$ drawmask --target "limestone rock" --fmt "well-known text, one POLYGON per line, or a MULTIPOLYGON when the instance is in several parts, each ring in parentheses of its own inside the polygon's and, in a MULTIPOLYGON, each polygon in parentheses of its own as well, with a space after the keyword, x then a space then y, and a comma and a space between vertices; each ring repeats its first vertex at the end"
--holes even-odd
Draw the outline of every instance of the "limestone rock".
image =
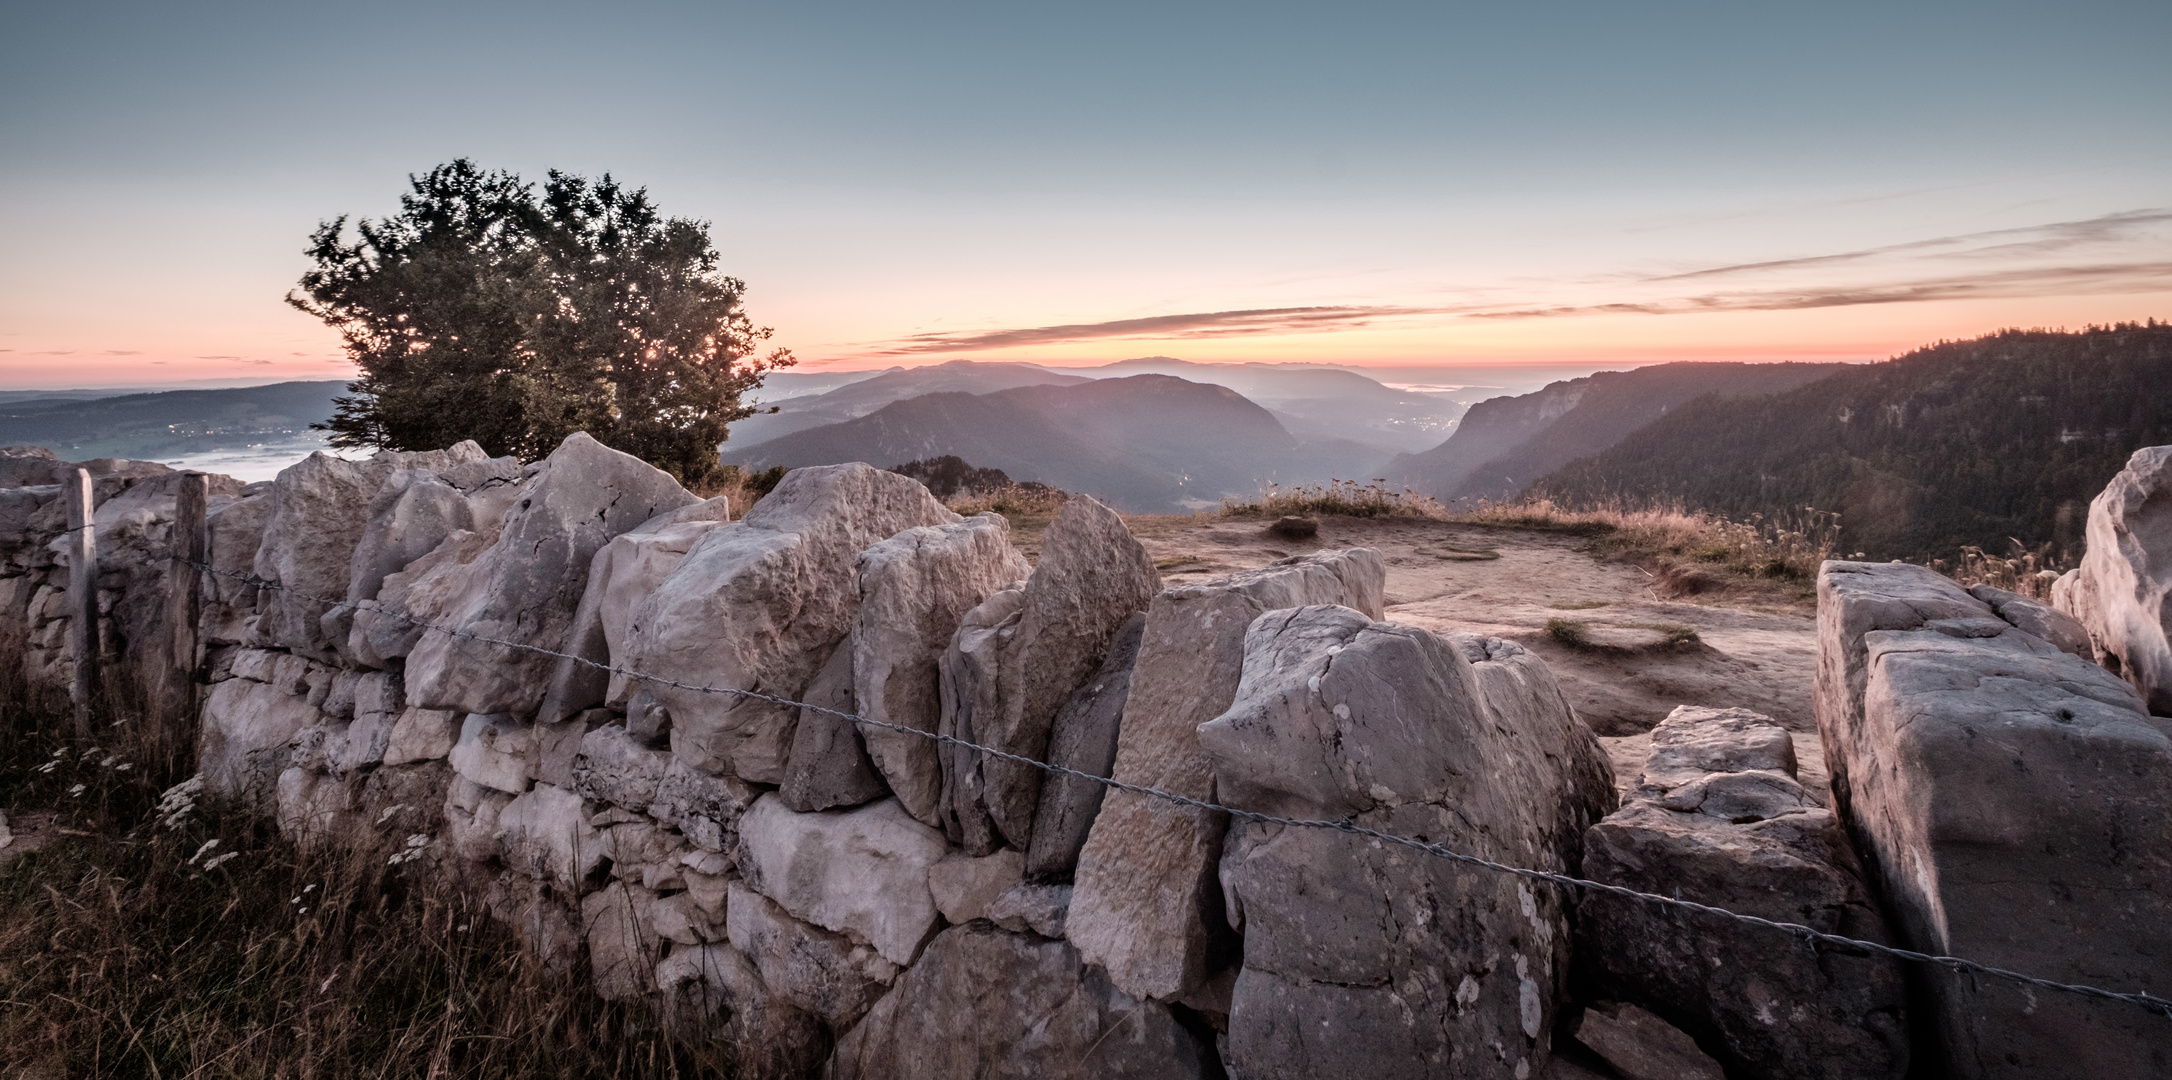
POLYGON ((275 820, 282 835, 301 846, 311 848, 365 841, 367 835, 354 811, 354 786, 335 778, 301 768, 288 768, 278 776, 275 820))
POLYGON ((510 794, 518 795, 528 790, 531 779, 526 765, 533 736, 533 727, 505 714, 470 714, 463 722, 458 740, 447 755, 457 773, 468 780, 510 794))
MULTIPOLYGON (((444 621, 468 634, 555 650, 566 645, 594 554, 614 537, 664 512, 699 501, 666 473, 576 432, 552 452, 505 516, 496 543, 461 569, 457 583, 442 606, 444 621)), ((544 654, 438 633, 423 634, 407 657, 407 693, 421 706, 487 713, 533 714, 540 705, 558 661, 544 654)))
MULTIPOLYGON (((971 742, 977 717, 996 716, 1001 708, 999 668, 1003 647, 1023 617, 1025 595, 1022 583, 994 593, 961 618, 960 626, 940 660, 941 735, 971 742)), ((982 812, 982 778, 976 753, 948 743, 937 746, 944 779, 940 807, 947 838, 973 853, 985 855, 1000 847, 1000 839, 987 815, 982 812)))
POLYGON ((512 802, 513 796, 474 782, 456 774, 447 791, 444 811, 447 827, 448 846, 455 855, 472 862, 489 862, 499 855, 499 818, 504 808, 512 802))
POLYGON ((2063 651, 2088 659, 2096 659, 2087 629, 2066 612, 2012 592, 1985 584, 1969 586, 1968 593, 1991 607, 1997 616, 2021 630, 2042 639, 2063 651))
MULTIPOLYGON (((1035 760, 1045 760, 1056 713, 1102 663, 1117 632, 1133 614, 1145 608, 1161 586, 1151 560, 1114 511, 1087 496, 1069 499, 1044 533, 1040 557, 1024 587, 1016 622, 998 630, 993 641, 994 711, 968 712, 949 724, 963 739, 1035 760)), ((969 850, 985 854, 989 837, 1022 851, 1029 847, 1044 772, 1038 768, 960 750, 950 756, 958 771, 948 778, 962 835, 969 850)))
POLYGON ((592 556, 587 581, 563 650, 580 659, 559 659, 539 718, 545 723, 555 722, 605 701, 624 701, 631 693, 624 678, 594 665, 620 666, 633 614, 642 601, 659 586, 700 536, 729 520, 729 501, 721 496, 664 513, 612 539, 592 556))
POLYGON ((841 1038, 824 1074, 840 1080, 948 1080, 959 1077, 1001 1080, 1072 1076, 1166 1080, 1219 1075, 1207 1061, 1213 1051, 1200 1045, 1160 1002, 1134 999, 1115 988, 1101 971, 1083 964, 1070 944, 1021 935, 978 923, 945 930, 858 1026, 841 1038))
MULTIPOLYGON (((2148 716, 2135 689, 2103 670, 2001 620, 1957 586, 1923 568, 1827 562, 1820 575, 1817 717, 1834 786, 1834 802, 1903 945, 2060 980, 2100 986, 2157 987, 2172 949, 2172 851, 2127 840, 2172 831, 2172 723, 2148 716)), ((2161 1072, 2162 1020, 2121 1004, 2037 992, 1933 970, 1924 972, 1946 1070, 1959 1077, 2046 1075, 2141 1077, 2161 1072)))
MULTIPOLYGON (((997 514, 985 513, 960 522, 911 528, 866 549, 857 561, 862 600, 850 639, 853 696, 861 716, 935 733, 941 721, 938 664, 965 614, 991 594, 1032 573, 1032 568, 1009 542, 1007 522, 997 514)), ((936 742, 926 738, 865 726, 857 730, 871 759, 909 812, 923 822, 938 827, 942 777, 936 742)))
POLYGON ((320 620, 331 605, 311 596, 336 602, 346 597, 352 574, 352 558, 368 522, 371 506, 388 479, 402 469, 438 470, 485 457, 473 442, 464 442, 446 450, 411 453, 384 451, 366 461, 348 461, 320 451, 281 472, 273 482, 262 540, 253 563, 256 576, 280 582, 285 588, 262 595, 257 631, 262 640, 329 660, 334 644, 325 637, 320 620))
POLYGON ((444 820, 444 807, 454 775, 446 761, 428 761, 406 765, 390 764, 371 770, 363 781, 359 809, 366 823, 387 841, 402 841, 412 835, 438 833, 444 820))
MULTIPOLYGON (((1755 712, 1683 706, 1652 731, 1653 742, 1636 798, 1587 832, 1583 866, 1587 878, 1864 940, 1891 940, 1837 822, 1796 783, 1791 741, 1785 729, 1755 712)), ((1697 1036, 1725 1058, 1735 1075, 1770 1080, 1902 1077, 1910 1065, 1902 969, 1891 961, 1802 948, 1782 933, 1596 893, 1583 897, 1578 918, 1577 967, 1588 996, 1638 1002, 1697 1036)))
POLYGON ((286 765, 287 742, 299 732, 321 722, 321 714, 302 697, 283 692, 279 687, 236 677, 215 685, 206 700, 198 743, 199 768, 209 790, 264 805, 275 797, 277 778, 286 765))
POLYGON ((463 724, 463 717, 455 711, 422 709, 410 707, 401 711, 391 730, 384 752, 383 763, 389 766, 447 758, 457 741, 463 724))
POLYGON ((597 994, 607 1000, 625 1000, 657 989, 656 968, 661 955, 660 944, 640 914, 654 898, 646 889, 622 882, 615 882, 582 899, 582 924, 585 930, 591 966, 591 986, 597 994))
POLYGON ((985 917, 999 926, 1021 932, 1029 930, 1044 937, 1063 938, 1072 891, 1072 886, 1022 883, 1002 893, 986 908, 985 917))
MULTIPOLYGON (((626 665, 646 673, 687 683, 758 691, 797 700, 835 644, 849 631, 860 600, 853 567, 862 550, 907 528, 958 521, 916 481, 857 463, 794 470, 739 521, 707 531, 634 614, 628 636, 626 665)), ((786 766, 796 710, 754 700, 656 685, 650 690, 671 715, 673 753, 712 774, 729 770, 747 781, 781 783, 786 766)))
POLYGON ((2086 550, 2073 585, 2068 589, 2069 609, 2089 634, 2101 662, 2136 686, 2153 714, 2172 717, 2172 562, 2172 445, 2137 449, 2124 468, 2091 503, 2086 528, 2086 550))
POLYGON ((681 1039, 711 1038, 730 1048, 734 1075, 760 1080, 814 1076, 828 1045, 819 1019, 771 994, 754 964, 730 945, 720 944, 675 948, 656 966, 654 977, 666 996, 667 1016, 681 1039))
POLYGON ((961 924, 986 916, 989 905, 1022 881, 1024 858, 1014 850, 1004 849, 988 856, 976 857, 954 851, 929 869, 928 884, 937 906, 945 920, 953 924, 961 924))
POLYGON ((1588 1008, 1580 1020, 1574 1037, 1612 1065, 1627 1080, 1726 1080, 1720 1065, 1702 1051, 1691 1037, 1635 1005, 1623 1004, 1588 1008))
POLYGON ((366 667, 384 667, 410 654, 426 632, 425 625, 444 623, 456 594, 466 585, 468 567, 493 547, 499 536, 497 524, 481 531, 455 530, 427 554, 382 579, 374 603, 359 606, 347 616, 350 626, 345 656, 366 667))
POLYGON ((820 708, 850 715, 856 713, 853 661, 855 653, 849 639, 835 648, 801 698, 814 708, 800 708, 779 796, 794 811, 807 812, 860 805, 888 793, 889 789, 864 744, 861 725, 820 708))
POLYGON ((733 947, 755 962, 769 991, 787 1003, 816 1014, 841 1031, 857 1022, 884 992, 901 969, 868 946, 795 919, 774 901, 733 881, 726 906, 728 935, 733 947))
POLYGON ((344 650, 348 648, 355 602, 374 601, 385 578, 432 551, 453 531, 473 529, 476 519, 465 495, 428 470, 403 469, 388 475, 369 507, 365 523, 351 556, 345 598, 349 603, 325 612, 320 619, 326 641, 344 650))
POLYGON ((914 820, 894 798, 850 810, 807 814, 794 813, 772 794, 758 799, 740 822, 740 867, 749 886, 776 901, 796 917, 834 931, 852 934, 869 942, 887 961, 909 965, 936 926, 938 912, 928 884, 928 871, 948 850, 940 833, 914 820))
POLYGON ((204 609, 200 630, 201 640, 208 646, 239 644, 249 637, 249 620, 257 614, 259 591, 233 575, 254 575, 256 557, 273 502, 268 490, 225 501, 214 500, 206 518, 209 540, 208 561, 217 573, 204 574, 204 609))
POLYGON ((325 747, 326 763, 332 773, 343 777, 378 764, 384 761, 398 717, 386 712, 358 713, 354 720, 327 740, 325 747))
POLYGON ((506 805, 498 814, 499 839, 502 856, 509 867, 529 876, 550 882, 567 894, 577 893, 580 886, 610 854, 604 835, 590 823, 580 795, 546 784, 538 784, 506 805))
MULTIPOLYGON (((1103 777, 1109 776, 1114 764, 1122 716, 1145 625, 1144 612, 1134 614, 1118 632, 1100 669, 1069 698, 1054 720, 1047 760, 1052 764, 1103 777)), ((1044 778, 1025 870, 1036 878, 1069 878, 1108 788, 1081 777, 1053 774, 1044 778)))
MULTIPOLYGON (((1596 738, 1575 716, 1542 661, 1525 651, 1383 623, 1341 606, 1269 611, 1252 622, 1244 646, 1242 681, 1228 710, 1198 729, 1199 744, 1212 760, 1219 798, 1232 807, 1303 819, 1342 819, 1521 866, 1568 871, 1578 861, 1583 831, 1614 805, 1613 786, 1596 738)), ((1219 869, 1230 915, 1244 930, 1244 965, 1235 983, 1226 1058, 1245 1077, 1406 1077, 1528 1074, 1547 1060, 1553 1001, 1568 958, 1567 909, 1559 893, 1510 877, 1332 831, 1243 823, 1232 829, 1219 869)), ((1082 904, 1075 893, 1068 932, 1077 941, 1082 904)))
POLYGON ((668 752, 650 749, 631 738, 622 726, 601 726, 587 732, 579 738, 579 751, 570 770, 576 790, 583 796, 639 813, 646 813, 656 797, 671 762, 668 752))
MULTIPOLYGON (((1221 714, 1235 697, 1244 660, 1246 628, 1263 612, 1317 604, 1340 604, 1376 618, 1382 613, 1386 563, 1372 548, 1301 556, 1203 584, 1171 588, 1153 597, 1121 724, 1113 778, 1202 800, 1215 797, 1214 768, 1198 744, 1197 727, 1221 714)), ((1079 857, 1067 933, 1089 961, 1105 964, 1119 987, 1137 996, 1172 997, 1197 986, 1210 972, 1209 955, 1227 936, 1214 877, 1226 824, 1218 817, 1112 789, 1106 796, 1079 857)))

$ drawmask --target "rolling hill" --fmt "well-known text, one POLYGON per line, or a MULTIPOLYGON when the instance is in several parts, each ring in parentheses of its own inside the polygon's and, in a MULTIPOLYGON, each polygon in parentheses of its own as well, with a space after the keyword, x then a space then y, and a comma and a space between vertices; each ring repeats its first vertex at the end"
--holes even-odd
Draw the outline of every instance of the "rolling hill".
MULTIPOLYGON (((1058 374, 1030 364, 959 361, 917 368, 894 368, 812 394, 780 396, 798 384, 779 373, 770 375, 756 397, 780 411, 746 418, 731 425, 730 441, 744 446, 769 441, 792 433, 865 416, 893 402, 936 393, 984 394, 1029 385, 1067 385, 1087 381, 1084 377, 1058 374)), ((833 377, 857 373, 834 373, 833 377)))
POLYGON ((322 446, 321 436, 313 436, 308 425, 331 418, 334 397, 346 391, 346 381, 281 382, 254 387, 138 393, 81 400, 35 400, 0 403, 0 445, 35 445, 47 447, 63 458, 126 457, 148 460, 166 460, 274 442, 301 440, 322 446))
POLYGON ((1128 511, 1174 511, 1218 502, 1226 494, 1253 494, 1264 484, 1357 475, 1376 452, 1358 443, 1303 440, 1291 434, 1269 411, 1232 390, 1163 375, 1142 375, 1054 385, 1024 386, 987 394, 935 393, 894 402, 856 419, 793 433, 755 445, 726 444, 725 460, 750 467, 799 466, 855 461, 886 465, 951 454, 978 466, 1001 469, 1018 481, 1030 480, 1104 497, 1128 511))
POLYGON ((1567 465, 1533 486, 1533 493, 1567 501, 1678 502, 1739 519, 1811 506, 1841 513, 1843 547, 1877 558, 1951 558, 1963 544, 2003 553, 2013 539, 2031 546, 2050 543, 2070 557, 2080 551, 2088 502, 2140 447, 2172 443, 2172 326, 2150 322, 2070 333, 2010 330, 1975 340, 1934 345, 1880 364, 1860 366, 1779 394, 1691 401, 1602 452, 1567 465))
POLYGON ((1613 372, 1553 383, 1532 394, 1487 400, 1472 406, 1448 440, 1422 453, 1399 456, 1386 469, 1388 481, 1446 501, 1477 498, 1506 499, 1571 461, 1602 451, 1682 404, 1705 395, 1760 395, 1790 389, 1843 370, 1841 364, 1765 364, 1684 362, 1613 372))

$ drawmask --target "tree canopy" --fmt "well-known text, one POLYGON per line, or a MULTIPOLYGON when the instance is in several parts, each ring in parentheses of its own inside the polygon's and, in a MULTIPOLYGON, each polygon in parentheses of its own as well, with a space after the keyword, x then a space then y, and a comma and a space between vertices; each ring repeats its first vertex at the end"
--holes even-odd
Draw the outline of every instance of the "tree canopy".
POLYGON ((664 216, 643 190, 551 170, 540 192, 510 172, 486 172, 463 158, 411 178, 398 213, 382 220, 358 219, 350 243, 346 215, 319 225, 306 252, 314 263, 287 302, 338 329, 361 373, 327 425, 335 445, 429 450, 472 438, 493 454, 535 459, 577 430, 650 462, 691 484, 713 471, 729 424, 754 412, 742 401, 769 370, 794 363, 787 350, 754 355, 771 330, 756 327, 742 309, 744 282, 721 273, 706 223, 664 216))

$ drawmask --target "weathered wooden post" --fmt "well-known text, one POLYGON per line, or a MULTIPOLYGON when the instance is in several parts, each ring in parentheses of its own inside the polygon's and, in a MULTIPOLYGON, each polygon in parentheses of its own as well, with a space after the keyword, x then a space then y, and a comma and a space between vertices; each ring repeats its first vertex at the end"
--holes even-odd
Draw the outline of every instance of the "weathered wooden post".
POLYGON ((67 499, 70 573, 67 597, 70 611, 69 644, 73 662, 73 675, 70 688, 76 734, 86 740, 92 737, 90 706, 97 682, 98 656, 97 554, 95 532, 94 486, 88 471, 78 467, 66 481, 63 497, 67 499))
POLYGON ((167 690, 162 696, 163 724, 184 726, 195 709, 196 684, 201 662, 199 636, 204 575, 199 567, 208 563, 209 539, 206 525, 210 478, 203 473, 184 473, 176 490, 175 518, 170 535, 171 562, 167 576, 170 653, 160 682, 167 690))

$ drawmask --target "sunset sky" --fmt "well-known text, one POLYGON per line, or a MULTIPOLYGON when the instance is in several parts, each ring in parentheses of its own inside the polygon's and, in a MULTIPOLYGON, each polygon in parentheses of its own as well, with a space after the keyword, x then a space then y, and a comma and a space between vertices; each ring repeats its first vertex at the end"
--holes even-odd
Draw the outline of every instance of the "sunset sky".
POLYGON ((334 334, 281 303, 320 219, 390 212, 409 174, 461 155, 538 179, 549 166, 644 184, 668 212, 709 220, 728 271, 749 281, 749 311, 813 370, 990 358, 1084 364, 1144 355, 1405 366, 1531 361, 1612 366, 1672 359, 1872 358, 1997 328, 2172 318, 2172 5, 2165 2, 1883 3, 1155 4, 7 4, 0 29, 0 389, 347 375, 334 334))

